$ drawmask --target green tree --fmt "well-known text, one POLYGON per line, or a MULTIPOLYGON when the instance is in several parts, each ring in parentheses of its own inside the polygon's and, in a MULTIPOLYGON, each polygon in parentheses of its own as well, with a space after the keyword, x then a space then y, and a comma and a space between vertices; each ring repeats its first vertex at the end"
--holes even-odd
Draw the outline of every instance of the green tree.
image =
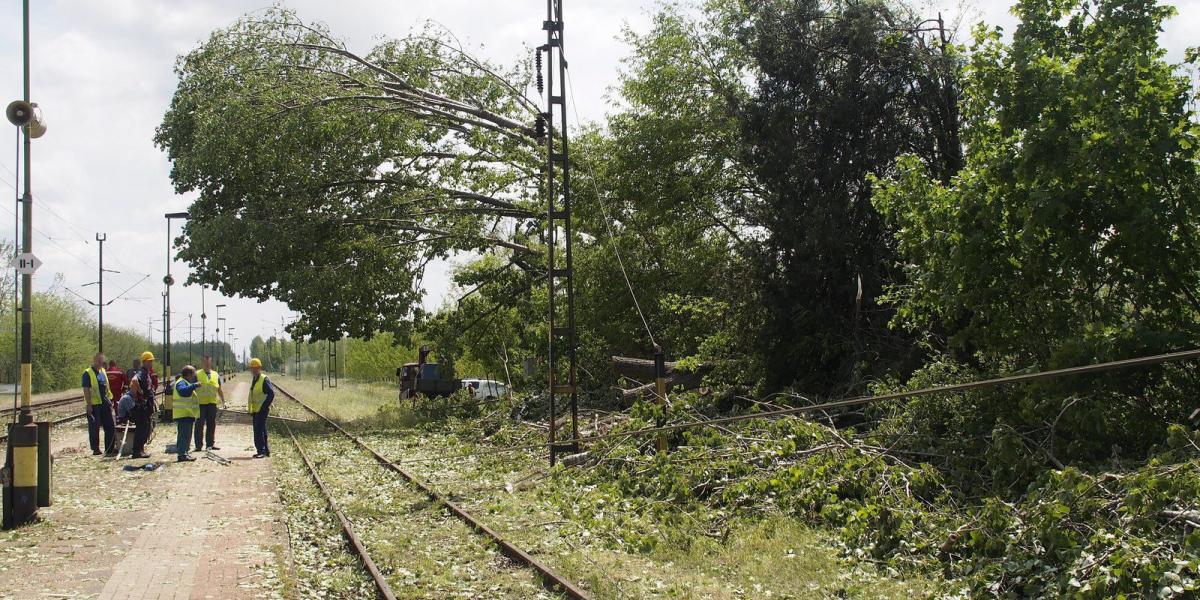
POLYGON ((536 246, 539 148, 532 126, 538 109, 511 82, 529 78, 522 68, 504 70, 471 57, 445 32, 429 27, 403 39, 383 42, 365 55, 354 53, 320 26, 305 24, 285 9, 270 9, 219 31, 178 62, 179 85, 155 139, 169 153, 176 190, 198 194, 183 236, 177 239, 180 257, 192 266, 191 281, 216 287, 229 295, 280 299, 303 316, 291 331, 321 339, 338 339, 344 334, 366 337, 383 330, 399 333, 417 316, 423 271, 430 260, 463 251, 502 253, 519 267, 528 268, 536 246))
POLYGON ((948 181, 961 165, 957 109, 957 57, 940 30, 901 4, 886 2, 830 2, 823 0, 764 0, 725 5, 727 26, 745 48, 756 74, 752 98, 737 105, 745 152, 743 161, 753 172, 763 192, 747 208, 748 223, 764 232, 754 263, 758 297, 766 313, 757 348, 764 357, 768 383, 777 386, 794 382, 811 391, 859 390, 865 380, 899 366, 912 366, 912 340, 889 330, 890 309, 877 301, 885 286, 902 281, 903 273, 897 270, 893 233, 871 204, 871 177, 891 173, 898 155, 910 153, 940 179, 948 181))
POLYGON ((609 355, 650 356, 653 350, 649 332, 672 358, 737 364, 724 373, 731 383, 753 378, 743 337, 758 328, 746 325, 756 313, 756 298, 749 291, 745 258, 754 242, 744 207, 758 196, 756 181, 740 160, 741 138, 735 105, 746 97, 747 61, 739 46, 721 32, 721 14, 714 4, 697 17, 682 7, 667 5, 654 15, 651 29, 643 35, 627 31, 624 38, 632 53, 625 61, 619 90, 624 109, 610 116, 605 130, 588 130, 577 139, 575 172, 580 230, 588 236, 577 246, 576 267, 583 281, 577 302, 587 310, 580 319, 585 369, 610 384, 609 355), (688 302, 709 307, 698 319, 683 315, 679 309, 688 302), (683 320, 692 325, 681 330, 683 320))
POLYGON ((946 329, 950 348, 1023 364, 1049 365, 1195 343, 1200 255, 1195 237, 1200 215, 1197 135, 1188 80, 1166 61, 1156 36, 1172 8, 1143 0, 1098 0, 1085 3, 1020 1, 1013 10, 1021 20, 1010 45, 1002 42, 999 29, 979 28, 966 73, 965 129, 966 168, 948 182, 911 157, 899 161, 900 170, 881 186, 874 202, 895 227, 908 282, 890 291, 901 310, 898 321, 911 329, 946 329))
POLYGON ((269 359, 266 343, 260 335, 256 335, 251 341, 249 348, 251 358, 258 358, 264 363, 264 368, 270 368, 267 367, 269 359))
MULTIPOLYGON (((1156 35, 1173 9, 1146 0, 1022 1, 1013 9, 1021 21, 1008 44, 998 29, 978 28, 964 79, 965 169, 945 182, 912 157, 901 158, 898 171, 877 186, 874 202, 895 229, 906 280, 888 292, 899 308, 896 324, 926 334, 930 345, 951 355, 928 365, 909 385, 971 380, 1011 370, 1063 367, 1196 346, 1200 326, 1195 295, 1200 283, 1200 261, 1195 238, 1200 219, 1197 129, 1188 80, 1166 61, 1156 35)), ((999 489, 1019 489, 1039 472, 1030 465, 1106 460, 1115 456, 1139 459, 1166 435, 1166 423, 1185 422, 1195 406, 1195 364, 1106 376, 1064 379, 1028 386, 968 394, 949 403, 941 399, 912 401, 896 427, 924 451, 943 456, 959 477, 992 480, 999 489)))

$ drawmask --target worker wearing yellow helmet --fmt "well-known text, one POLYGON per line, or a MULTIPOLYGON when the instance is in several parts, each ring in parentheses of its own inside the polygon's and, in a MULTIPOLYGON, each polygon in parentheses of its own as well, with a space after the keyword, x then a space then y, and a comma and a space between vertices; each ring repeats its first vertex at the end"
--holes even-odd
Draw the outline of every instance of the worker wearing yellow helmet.
POLYGON ((151 352, 147 351, 142 353, 140 367, 134 372, 130 382, 130 389, 135 403, 129 413, 135 427, 132 454, 132 458, 149 458, 149 454, 145 453, 145 446, 151 431, 151 420, 156 411, 155 400, 155 384, 153 374, 153 365, 155 358, 151 352))
POLYGON ((262 458, 270 456, 266 422, 269 415, 270 406, 274 398, 274 390, 268 379, 262 372, 262 364, 259 358, 253 358, 248 362, 252 377, 249 390, 248 403, 248 410, 253 416, 253 431, 256 453, 252 458, 262 458))

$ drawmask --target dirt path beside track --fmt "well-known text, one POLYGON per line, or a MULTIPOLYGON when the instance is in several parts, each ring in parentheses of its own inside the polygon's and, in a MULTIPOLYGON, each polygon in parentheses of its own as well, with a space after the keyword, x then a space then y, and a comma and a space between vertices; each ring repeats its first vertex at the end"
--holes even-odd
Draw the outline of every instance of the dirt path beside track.
MULTIPOLYGON (((40 597, 150 599, 262 598, 281 597, 280 571, 287 563, 287 544, 270 459, 253 460, 252 429, 247 418, 223 415, 217 429, 218 454, 231 462, 226 465, 197 453, 198 462, 178 464, 167 450, 175 444, 175 424, 158 424, 149 460, 102 460, 88 452, 83 421, 57 430, 55 437, 55 505, 40 510, 42 522, 0 534, 0 599, 40 597), (152 462, 162 464, 157 471, 125 471, 125 466, 140 466, 152 462)), ((244 381, 226 386, 231 408, 237 408, 246 391, 244 381)))

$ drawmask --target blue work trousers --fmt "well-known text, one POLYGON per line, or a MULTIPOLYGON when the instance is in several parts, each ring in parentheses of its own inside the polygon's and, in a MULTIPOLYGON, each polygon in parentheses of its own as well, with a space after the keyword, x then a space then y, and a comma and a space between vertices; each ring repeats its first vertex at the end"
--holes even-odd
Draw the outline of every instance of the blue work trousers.
POLYGON ((270 453, 268 441, 267 422, 271 401, 269 400, 264 402, 259 411, 253 414, 253 431, 255 448, 258 454, 269 455, 270 453))
POLYGON ((112 406, 110 402, 106 400, 102 404, 91 406, 91 411, 87 418, 88 424, 90 448, 95 452, 101 450, 99 443, 100 439, 100 429, 104 430, 104 452, 112 451, 115 435, 115 427, 112 406))
POLYGON ((173 419, 177 425, 177 440, 176 449, 177 455, 181 457, 187 455, 191 442, 193 429, 196 419, 192 417, 177 418, 177 417, 173 419))

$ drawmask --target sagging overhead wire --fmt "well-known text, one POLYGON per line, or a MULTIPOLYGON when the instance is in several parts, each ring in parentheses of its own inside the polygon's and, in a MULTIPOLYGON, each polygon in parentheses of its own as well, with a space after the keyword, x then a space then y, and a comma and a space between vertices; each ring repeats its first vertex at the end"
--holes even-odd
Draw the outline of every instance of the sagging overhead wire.
MULTIPOLYGON (((750 420, 792 416, 805 413, 820 412, 832 409, 873 404, 885 401, 967 391, 984 388, 1070 376, 1098 373, 1122 369, 1149 366, 1165 363, 1200 359, 1200 348, 1182 351, 1038 372, 1004 376, 983 380, 889 393, 875 396, 859 396, 816 404, 652 427, 620 432, 579 437, 556 442, 563 444, 574 444, 673 432, 696 427, 723 425, 750 420)), ((549 443, 517 445, 451 455, 441 455, 436 458, 400 460, 398 464, 418 463, 504 454, 519 451, 542 450, 549 447, 549 443)))

